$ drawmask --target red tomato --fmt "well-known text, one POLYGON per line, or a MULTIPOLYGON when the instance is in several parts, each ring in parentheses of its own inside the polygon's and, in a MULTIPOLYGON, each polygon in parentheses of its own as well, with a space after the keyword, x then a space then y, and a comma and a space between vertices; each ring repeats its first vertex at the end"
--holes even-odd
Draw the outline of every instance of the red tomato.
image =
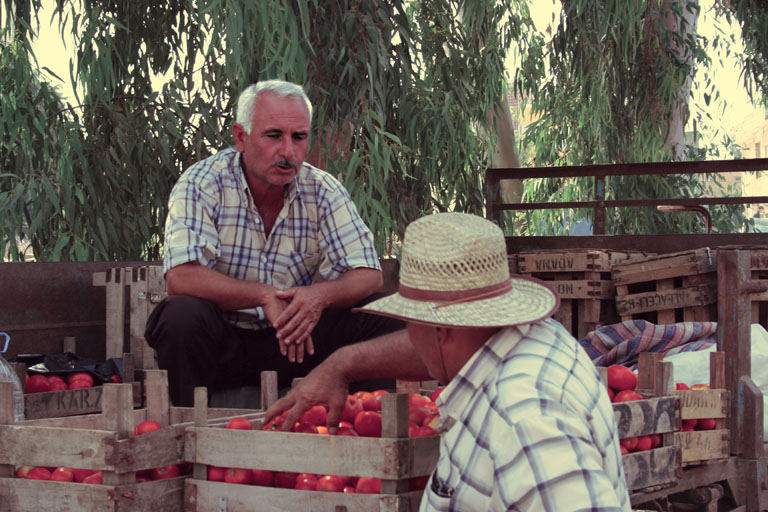
POLYGON ((627 437, 629 438, 624 438, 620 440, 620 445, 625 448, 630 452, 636 451, 639 441, 638 437, 627 437))
POLYGON ((69 383, 68 388, 71 390, 77 389, 81 389, 93 387, 92 383, 89 382, 83 379, 75 379, 69 383))
POLYGON ((144 434, 162 429, 162 426, 157 421, 151 420, 145 420, 140 423, 134 427, 134 435, 138 436, 144 434))
POLYGON ((692 431, 696 428, 698 421, 697 419, 686 419, 682 420, 681 430, 684 431, 692 431))
POLYGON ((31 468, 27 474, 26 474, 25 478, 29 479, 38 480, 51 480, 51 471, 47 468, 40 466, 31 468))
POLYGON ((690 387, 691 390, 704 390, 711 389, 711 387, 709 385, 701 383, 697 383, 699 384, 695 384, 690 387))
POLYGON ((341 420, 348 422, 353 422, 355 415, 363 410, 362 402, 351 395, 348 395, 347 399, 345 402, 344 407, 342 411, 341 420))
POLYGON ((294 489, 296 484, 296 479, 299 473, 283 471, 278 471, 280 472, 275 472, 275 487, 282 488, 294 489))
POLYGON ((51 477, 50 479, 55 481, 72 482, 74 481, 74 473, 71 468, 65 467, 58 467, 51 473, 51 477))
POLYGON ((179 467, 174 464, 153 468, 151 472, 151 476, 152 480, 159 480, 177 477, 181 474, 179 467))
POLYGON ((251 484, 254 485, 273 487, 275 479, 275 475, 273 471, 267 470, 255 469, 251 469, 251 484))
POLYGON ((421 426, 417 426, 414 435, 411 437, 424 437, 436 435, 438 434, 437 430, 436 430, 429 426, 423 425, 419 425, 421 426))
POLYGON ((631 390, 624 390, 617 393, 614 398, 613 402, 615 403, 636 400, 640 400, 644 397, 635 391, 631 390))
POLYGON ((242 484, 250 484, 251 480, 251 470, 243 468, 227 468, 225 472, 224 481, 229 483, 242 484))
POLYGON ((684 383, 680 382, 676 383, 676 390, 688 390, 690 389, 688 385, 684 383))
POLYGON ((345 493, 355 493, 355 487, 353 486, 344 486, 343 491, 345 493))
POLYGON ((306 473, 301 473, 297 475, 295 485, 295 489, 300 490, 316 490, 318 479, 317 475, 306 473))
POLYGON ((33 467, 28 465, 18 467, 15 472, 15 476, 18 478, 26 478, 26 476, 33 467))
POLYGON ((709 418, 702 419, 698 419, 694 430, 711 430, 715 429, 716 424, 715 419, 709 418))
POLYGON ((314 425, 310 423, 302 422, 297 422, 291 432, 301 433, 318 434, 318 428, 314 425))
POLYGON ((662 446, 662 440, 663 442, 662 436, 661 434, 655 433, 656 434, 651 434, 652 444, 652 448, 656 448, 662 446))
POLYGON ((207 469, 207 479, 210 481, 215 481, 224 482, 225 475, 227 468, 209 465, 207 469))
POLYGON ((365 493, 376 494, 380 493, 380 478, 364 477, 359 478, 355 488, 355 492, 360 493, 365 493))
POLYGON ((319 425, 321 426, 316 426, 317 432, 319 434, 323 434, 328 435, 329 433, 329 431, 327 427, 323 425, 319 425))
POLYGON ((409 406, 409 421, 413 422, 421 426, 427 418, 431 418, 439 414, 437 406, 434 402, 429 401, 419 405, 411 404, 409 406))
POLYGON ((381 437, 382 427, 382 418, 380 413, 375 411, 362 411, 355 417, 354 426, 355 431, 361 436, 370 437, 381 437))
POLYGON ((444 389, 444 387, 438 387, 430 394, 430 398, 432 402, 436 402, 439 395, 441 394, 444 389))
POLYGON ((607 368, 607 384, 616 391, 635 390, 637 385, 637 377, 635 373, 627 367, 620 365, 612 365, 607 368))
POLYGON ((122 383, 122 378, 117 374, 113 374, 111 375, 110 376, 110 381, 113 383, 122 383))
POLYGON ((325 475, 320 477, 317 481, 316 488, 317 491, 334 492, 342 492, 344 488, 344 480, 342 477, 334 475, 325 475))
POLYGON ((611 402, 613 402, 615 397, 615 392, 610 387, 606 387, 609 398, 611 402))
POLYGON ((353 427, 340 426, 337 430, 335 435, 342 436, 352 436, 356 437, 360 435, 355 431, 353 427))
POLYGON ((325 426, 327 421, 327 410, 322 404, 313 406, 305 412, 299 421, 301 423, 307 423, 311 424, 315 426, 325 426))
POLYGON ((636 446, 635 451, 640 451, 651 450, 653 441, 649 435, 638 436, 638 441, 636 446))
POLYGON ((366 397, 361 400, 362 405, 364 411, 381 411, 382 405, 382 400, 381 395, 376 395, 369 393, 366 397))
POLYGON ((61 391, 69 389, 68 385, 61 379, 57 379, 59 380, 53 380, 49 381, 49 385, 50 391, 61 391))
POLYGON ((74 477, 76 482, 83 482, 85 478, 99 472, 99 471, 92 469, 87 469, 73 468, 74 477))
POLYGON ((102 484, 103 480, 102 471, 97 471, 85 477, 82 481, 82 483, 91 484, 102 484))
POLYGON ((29 393, 46 392, 50 391, 50 383, 46 376, 38 374, 29 376, 29 381, 26 386, 26 392, 29 393))
POLYGON ((230 429, 251 430, 253 429, 251 422, 247 419, 243 417, 234 417, 227 422, 226 428, 230 429))
POLYGON ((409 407, 426 405, 427 404, 433 404, 429 397, 426 396, 419 393, 410 393, 409 396, 409 407))
POLYGON ((84 372, 77 372, 68 375, 67 380, 68 384, 72 384, 76 380, 82 380, 88 382, 90 386, 94 386, 94 381, 93 376, 88 373, 84 372))

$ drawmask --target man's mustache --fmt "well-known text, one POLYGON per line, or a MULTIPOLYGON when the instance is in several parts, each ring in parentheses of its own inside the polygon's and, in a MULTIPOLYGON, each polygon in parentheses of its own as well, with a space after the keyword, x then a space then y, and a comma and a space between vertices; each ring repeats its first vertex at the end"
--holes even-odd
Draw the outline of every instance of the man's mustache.
POLYGON ((281 160, 283 161, 279 161, 275 164, 278 166, 285 167, 289 167, 296 168, 297 166, 294 162, 287 160, 281 160))

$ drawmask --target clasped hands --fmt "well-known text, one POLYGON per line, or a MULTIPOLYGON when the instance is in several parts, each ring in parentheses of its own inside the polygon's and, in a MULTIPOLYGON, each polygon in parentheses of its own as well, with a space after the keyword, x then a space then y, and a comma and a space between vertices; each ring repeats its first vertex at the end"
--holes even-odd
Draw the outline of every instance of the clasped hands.
POLYGON ((263 307, 265 315, 275 329, 281 354, 287 357, 290 362, 302 363, 305 354, 314 355, 314 348, 311 334, 318 322, 325 307, 325 297, 317 287, 309 286, 301 286, 281 290, 275 289, 274 295, 267 300, 263 307))

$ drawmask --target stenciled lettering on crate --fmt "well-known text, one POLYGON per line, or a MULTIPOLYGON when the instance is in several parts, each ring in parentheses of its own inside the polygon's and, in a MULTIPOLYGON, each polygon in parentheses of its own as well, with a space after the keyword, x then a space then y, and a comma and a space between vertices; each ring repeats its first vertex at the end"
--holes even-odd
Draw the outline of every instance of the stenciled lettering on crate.
POLYGON ((650 257, 639 260, 613 265, 612 277, 616 293, 616 311, 622 320, 630 320, 639 315, 651 315, 642 317, 652 322, 662 324, 675 323, 679 321, 716 321, 717 286, 716 261, 716 251, 706 248, 696 250, 650 257))

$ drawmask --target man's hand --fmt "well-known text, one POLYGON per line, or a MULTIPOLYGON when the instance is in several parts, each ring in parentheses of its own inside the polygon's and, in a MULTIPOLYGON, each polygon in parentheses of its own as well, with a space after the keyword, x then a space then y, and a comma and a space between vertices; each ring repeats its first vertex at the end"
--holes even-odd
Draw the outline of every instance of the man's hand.
POLYGON ((320 404, 328 404, 328 410, 326 426, 331 434, 337 431, 345 401, 349 392, 348 382, 341 372, 331 363, 327 360, 310 372, 305 378, 301 379, 287 395, 280 399, 266 411, 264 420, 265 424, 286 410, 290 410, 283 423, 281 429, 286 432, 293 426, 310 407, 320 404))
POLYGON ((307 352, 313 354, 311 334, 317 324, 326 305, 326 297, 321 288, 316 286, 301 286, 275 292, 277 298, 290 302, 273 323, 277 333, 277 339, 281 344, 289 347, 295 344, 307 342, 307 352))
MULTIPOLYGON (((294 343, 287 341, 278 334, 277 338, 281 354, 287 357, 290 362, 295 362, 302 363, 304 358, 305 351, 311 355, 315 352, 310 334, 294 343)), ((276 295, 280 292, 275 289, 276 293, 264 302, 263 308, 265 315, 272 325, 277 329, 276 323, 290 305, 287 300, 282 299, 276 295)))

